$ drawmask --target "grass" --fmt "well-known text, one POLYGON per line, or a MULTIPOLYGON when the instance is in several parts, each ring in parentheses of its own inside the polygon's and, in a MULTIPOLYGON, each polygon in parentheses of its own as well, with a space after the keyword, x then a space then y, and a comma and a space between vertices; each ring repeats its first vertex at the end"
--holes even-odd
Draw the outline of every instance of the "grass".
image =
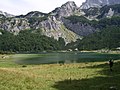
POLYGON ((108 88, 113 87, 118 89, 116 90, 119 90, 120 88, 120 60, 119 60, 114 63, 113 69, 112 73, 109 69, 107 62, 95 62, 70 64, 66 64, 62 65, 58 64, 40 65, 26 65, 28 66, 23 68, 22 65, 18 65, 12 62, 11 61, 11 55, 8 56, 10 57, 2 58, 4 57, 0 55, 0 90, 111 90, 108 88))

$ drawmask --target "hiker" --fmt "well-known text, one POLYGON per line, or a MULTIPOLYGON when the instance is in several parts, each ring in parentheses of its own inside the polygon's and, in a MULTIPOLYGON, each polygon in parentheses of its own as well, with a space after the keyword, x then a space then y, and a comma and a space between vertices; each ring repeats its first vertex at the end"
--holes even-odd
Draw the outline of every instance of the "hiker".
POLYGON ((113 60, 109 60, 110 71, 112 71, 113 64, 113 60))

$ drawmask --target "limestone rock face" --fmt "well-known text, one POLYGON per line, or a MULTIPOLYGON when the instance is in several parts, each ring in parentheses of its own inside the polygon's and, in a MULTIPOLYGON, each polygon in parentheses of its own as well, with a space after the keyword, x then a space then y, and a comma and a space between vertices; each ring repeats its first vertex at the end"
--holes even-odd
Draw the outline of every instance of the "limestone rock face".
POLYGON ((29 18, 36 17, 43 17, 47 15, 47 14, 37 11, 34 11, 30 12, 23 17, 29 18))
POLYGON ((87 23, 77 22, 78 23, 73 23, 69 20, 67 19, 63 19, 64 25, 72 31, 76 33, 81 36, 86 36, 95 32, 96 30, 96 29, 87 23))
POLYGON ((55 16, 49 16, 46 20, 32 24, 35 26, 30 27, 36 29, 41 29, 42 30, 42 34, 47 36, 50 37, 55 37, 53 38, 58 39, 60 37, 64 38, 65 42, 68 43, 72 41, 77 41, 75 40, 81 37, 79 36, 73 32, 69 30, 64 26, 63 22, 62 22, 58 20, 57 19, 55 16))
MULTIPOLYGON (((60 37, 64 38, 65 42, 68 43, 72 41, 74 41, 79 38, 81 37, 72 31, 67 29, 64 25, 61 19, 63 17, 65 17, 70 16, 75 14, 75 13, 80 11, 79 9, 74 2, 70 1, 66 3, 61 6, 62 7, 57 8, 53 11, 49 13, 48 14, 37 11, 33 11, 28 13, 29 14, 17 16, 11 18, 7 18, 5 17, 1 19, 3 20, 0 20, 0 29, 6 30, 11 32, 15 34, 17 34, 22 30, 30 29, 35 30, 39 30, 37 29, 41 30, 42 34, 47 36, 50 37, 55 37, 53 38, 58 39, 60 37)), ((78 12, 77 14, 79 14, 78 12)), ((2 15, 1 17, 3 17, 2 15)))
POLYGON ((23 30, 30 29, 30 27, 27 19, 23 18, 14 18, 10 19, 5 19, 4 21, 0 21, 0 29, 6 30, 14 33, 14 34, 18 34, 19 32, 19 31, 23 30))
POLYGON ((54 16, 47 16, 47 18, 42 20, 42 18, 44 18, 44 16, 40 16, 40 14, 36 16, 35 15, 33 12, 32 14, 29 14, 28 16, 28 14, 24 16, 19 16, 11 18, 4 18, 0 20, 0 29, 6 30, 15 34, 17 34, 22 30, 29 30, 27 29, 37 30, 39 29, 43 35, 45 35, 49 37, 55 37, 53 38, 58 39, 60 37, 64 38, 65 42, 68 43, 72 41, 76 41, 76 40, 81 37, 75 33, 71 31, 66 28, 61 20, 59 20, 54 16))
POLYGON ((64 4, 60 7, 57 8, 51 12, 50 13, 50 14, 55 16, 59 18, 69 16, 74 14, 78 12, 79 9, 78 8, 76 4, 74 4, 76 3, 72 1, 68 1, 68 2, 64 4))
POLYGON ((87 9, 91 7, 101 7, 107 5, 109 5, 120 4, 120 0, 85 0, 87 1, 83 3, 80 8, 83 9, 87 9))
POLYGON ((114 16, 120 16, 120 12, 119 7, 120 9, 120 4, 116 4, 118 5, 112 5, 106 6, 108 5, 101 7, 103 8, 91 7, 89 9, 85 9, 83 10, 85 14, 84 16, 88 19, 91 20, 98 20, 102 18, 110 18, 114 16))

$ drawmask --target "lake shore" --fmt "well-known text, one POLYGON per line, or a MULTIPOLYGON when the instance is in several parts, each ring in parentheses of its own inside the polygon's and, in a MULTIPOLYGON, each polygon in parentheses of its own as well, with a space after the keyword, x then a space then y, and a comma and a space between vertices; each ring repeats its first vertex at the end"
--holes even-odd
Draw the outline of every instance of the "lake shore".
POLYGON ((98 53, 102 53, 115 54, 120 54, 120 51, 116 51, 108 50, 95 50, 87 51, 83 50, 85 51, 79 51, 82 52, 91 52, 98 53))

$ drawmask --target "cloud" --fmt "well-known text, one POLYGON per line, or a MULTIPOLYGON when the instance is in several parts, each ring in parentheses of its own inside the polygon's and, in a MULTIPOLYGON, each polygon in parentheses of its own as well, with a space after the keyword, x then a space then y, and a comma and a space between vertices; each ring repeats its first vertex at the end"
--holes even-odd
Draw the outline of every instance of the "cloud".
POLYGON ((16 14, 18 13, 18 14, 23 11, 26 11, 24 9, 27 7, 25 6, 27 3, 26 4, 24 0, 2 0, 0 3, 0 10, 4 11, 5 12, 16 14))

